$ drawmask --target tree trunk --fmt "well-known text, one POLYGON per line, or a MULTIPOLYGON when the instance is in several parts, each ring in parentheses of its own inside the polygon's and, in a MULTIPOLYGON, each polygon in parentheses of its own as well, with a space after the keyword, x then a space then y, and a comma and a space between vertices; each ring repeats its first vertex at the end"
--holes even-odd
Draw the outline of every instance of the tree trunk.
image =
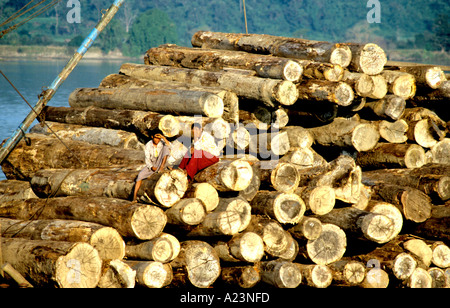
POLYGON ((104 268, 97 288, 134 288, 136 279, 136 271, 134 270, 124 262, 121 260, 112 260, 103 265, 104 268))
POLYGON ((94 223, 80 221, 60 220, 59 219, 49 220, 44 219, 27 221, 23 220, 0 218, 1 231, 3 238, 22 238, 32 240, 63 241, 70 242, 84 242, 89 244, 98 251, 99 257, 103 260, 107 260, 122 259, 125 255, 125 244, 119 233, 113 228, 94 223))
POLYGON ((295 194, 297 194, 304 202, 307 210, 317 215, 324 215, 330 212, 334 208, 336 201, 336 196, 335 191, 332 187, 328 186, 316 186, 312 185, 310 186, 302 186, 295 190, 295 194))
POLYGON ((97 252, 93 247, 86 243, 76 243, 56 241, 32 240, 11 238, 1 240, 4 261, 8 263, 22 275, 29 280, 36 286, 56 286, 62 288, 95 288, 99 281, 101 273, 102 262, 97 252))
POLYGON ((186 241, 181 243, 181 250, 179 256, 173 261, 170 264, 174 270, 174 280, 179 279, 186 276, 191 284, 199 288, 209 288, 220 276, 220 272, 221 268, 220 264, 220 260, 215 250, 208 243, 200 241, 186 241))
POLYGON ((358 96, 371 98, 374 99, 383 99, 386 95, 388 91, 388 88, 386 80, 382 75, 371 76, 363 73, 345 71, 343 76, 342 81, 346 83, 352 87, 358 96))
POLYGON ((332 123, 320 127, 310 128, 308 130, 313 136, 316 143, 326 146, 351 147, 354 148, 359 152, 368 151, 374 148, 378 143, 380 136, 378 131, 374 125, 360 122, 358 117, 354 117, 350 119, 342 118, 335 118, 332 123))
POLYGON ((122 130, 138 133, 143 136, 149 137, 149 131, 153 131, 157 129, 161 130, 166 137, 173 137, 178 135, 180 129, 176 120, 172 115, 162 115, 157 113, 133 110, 107 109, 92 107, 85 108, 55 107, 48 106, 44 108, 43 117, 48 121, 52 121, 62 123, 73 124, 122 130))
POLYGON ((446 79, 445 75, 443 71, 440 67, 436 66, 406 66, 397 68, 401 71, 411 74, 415 77, 417 85, 424 87, 428 87, 432 89, 438 89, 446 79))
POLYGON ((376 147, 369 151, 364 152, 360 152, 357 154, 356 163, 364 169, 376 169, 407 168, 419 168, 426 163, 425 151, 422 147, 416 144, 406 144, 380 143, 376 147))
POLYGON ((314 142, 314 139, 310 132, 306 129, 300 126, 286 126, 281 129, 281 132, 286 132, 288 137, 289 143, 291 148, 307 148, 312 146, 314 142))
POLYGON ((261 132, 256 135, 250 136, 249 152, 264 159, 269 158, 273 156, 281 156, 287 153, 290 149, 290 145, 288 135, 286 132, 280 131, 282 132, 261 132))
POLYGON ((416 82, 414 76, 408 73, 393 71, 384 70, 382 75, 386 80, 388 84, 388 91, 393 94, 401 97, 405 99, 405 100, 414 97, 416 90, 416 82))
POLYGON ((184 226, 191 226, 200 224, 204 220, 206 216, 206 209, 204 203, 200 199, 194 198, 183 198, 166 211, 166 214, 169 224, 184 226))
POLYGON ((144 150, 145 145, 139 140, 135 133, 132 133, 124 131, 95 127, 88 127, 80 125, 45 121, 48 126, 43 127, 39 124, 31 128, 30 133, 34 133, 48 135, 55 133, 60 139, 67 139, 75 141, 82 141, 90 144, 99 145, 106 145, 124 149, 144 150))
POLYGON ((213 32, 199 31, 192 36, 192 45, 196 47, 233 50, 240 50, 254 53, 271 54, 275 56, 290 58, 310 60, 321 62, 336 64, 346 68, 350 63, 352 56, 351 50, 347 46, 326 42, 322 42, 293 38, 288 38, 268 35, 250 34, 234 34, 213 32))
POLYGON ((219 196, 217 191, 211 184, 205 183, 191 183, 185 194, 183 198, 196 198, 202 201, 204 205, 207 212, 211 212, 216 209, 219 203, 219 196))
POLYGON ((111 109, 125 109, 149 111, 180 115, 201 115, 214 118, 223 116, 224 105, 223 100, 218 96, 209 92, 182 90, 176 89, 157 90, 137 89, 114 89, 92 88, 79 88, 72 92, 69 98, 69 103, 72 108, 84 108, 92 106, 100 108, 111 109))
POLYGON ((321 235, 322 231, 322 224, 320 220, 316 218, 303 216, 302 220, 296 225, 287 230, 293 235, 294 238, 301 240, 305 239, 310 240, 315 240, 321 235))
POLYGON ((102 88, 133 89, 135 88, 140 89, 157 90, 174 89, 207 92, 217 95, 223 100, 224 108, 222 118, 228 122, 235 124, 239 123, 239 100, 237 95, 233 92, 213 87, 200 86, 195 86, 189 83, 169 81, 159 81, 135 78, 131 76, 116 74, 111 74, 103 79, 99 87, 102 88))
POLYGON ((167 263, 175 259, 178 255, 180 251, 180 244, 177 238, 170 234, 166 233, 162 233, 161 235, 151 240, 138 243, 128 243, 126 247, 126 254, 127 258, 142 260, 157 261, 155 262, 167 263))
POLYGON ((194 176, 194 181, 198 183, 210 183, 217 191, 241 191, 245 189, 250 185, 253 174, 253 170, 251 166, 247 161, 237 160, 230 160, 222 158, 219 162, 202 170, 194 176))
POLYGON ((349 47, 352 53, 351 63, 348 68, 357 72, 362 72, 368 75, 378 75, 383 71, 384 67, 387 62, 387 58, 385 53, 383 49, 377 45, 372 43, 365 44, 351 43, 346 43, 341 45, 349 47))
POLYGON ((260 55, 243 52, 213 49, 180 47, 175 45, 166 45, 155 48, 152 48, 146 52, 144 59, 145 64, 150 65, 171 66, 214 71, 218 71, 224 68, 231 68, 249 70, 254 70, 259 76, 264 78, 281 79, 293 82, 299 81, 302 75, 303 69, 301 65, 294 61, 284 58, 275 57, 266 55, 260 55))
POLYGON ((221 275, 221 280, 226 284, 233 287, 237 286, 241 288, 247 289, 248 288, 252 288, 256 285, 261 281, 261 275, 259 271, 256 266, 247 265, 249 266, 226 267, 222 268, 221 275))
POLYGON ((260 191, 251 202, 254 214, 267 215, 276 220, 282 224, 295 224, 299 223, 303 216, 306 209, 305 203, 303 201, 297 194, 288 194, 279 192, 265 191, 260 191))
POLYGON ((371 109, 372 109, 375 114, 380 117, 395 121, 400 119, 403 115, 405 110, 406 104, 406 100, 400 96, 392 95, 386 95, 385 97, 379 100, 374 101, 366 103, 366 106, 371 109))
POLYGON ((281 260, 266 261, 260 263, 260 268, 262 279, 262 281, 278 288, 295 288, 299 286, 302 280, 302 276, 300 268, 295 264, 291 262, 286 261, 279 259, 281 260))
POLYGON ((244 231, 250 223, 251 217, 252 208, 247 201, 240 197, 234 198, 220 198, 219 203, 215 211, 216 212, 233 212, 239 214, 240 223, 239 232, 244 231))
POLYGON ((297 88, 299 92, 299 99, 305 100, 322 101, 327 101, 336 104, 340 106, 349 106, 352 102, 354 98, 354 93, 351 87, 347 84, 343 82, 333 82, 325 80, 309 80, 302 83, 297 84, 297 88))
POLYGON ((322 233, 317 239, 313 240, 308 240, 306 247, 307 256, 308 256, 310 260, 319 265, 326 265, 340 260, 344 254, 346 250, 347 244, 347 238, 345 233, 342 229, 335 225, 326 223, 322 225, 322 233))
POLYGON ((8 180, 0 181, 0 198, 2 202, 28 199, 37 198, 36 194, 34 192, 31 187, 30 183, 27 181, 8 180))
POLYGON ((311 287, 318 288, 326 288, 331 285, 333 278, 332 272, 328 266, 324 265, 312 265, 296 264, 300 270, 302 275, 302 279, 306 280, 306 284, 311 287))
POLYGON ((298 100, 298 91, 292 82, 269 79, 226 72, 211 72, 199 70, 180 68, 152 66, 148 65, 127 64, 123 64, 120 70, 121 73, 132 77, 161 81, 170 81, 185 82, 194 85, 199 86, 218 87, 236 93, 239 97, 243 97, 260 101, 269 106, 273 107, 279 104, 286 105, 292 105, 298 100))
POLYGON ((144 240, 148 240, 156 237, 160 235, 167 222, 165 213, 159 208, 151 205, 139 205, 123 200, 108 198, 65 197, 65 198, 33 199, 22 201, 11 201, 0 204, 0 216, 10 218, 27 220, 39 213, 39 219, 61 219, 78 220, 96 223, 115 228, 123 237, 134 237, 144 240))
POLYGON ((363 263, 358 261, 340 259, 339 261, 329 264, 328 267, 332 270, 333 274, 333 284, 340 286, 355 286, 360 284, 364 281, 366 274, 366 268, 363 263))
POLYGON ((264 254, 264 243, 261 237, 255 233, 246 231, 233 236, 232 239, 227 242, 219 242, 215 245, 215 249, 218 253, 221 259, 225 261, 236 262, 243 262, 254 263, 259 261, 263 258, 264 254))
POLYGON ((140 286, 151 288, 162 288, 170 285, 172 281, 173 277, 173 272, 171 266, 168 264, 163 264, 159 262, 153 261, 125 260, 127 261, 123 261, 134 270, 136 271, 136 283, 140 286))
POLYGON ((309 61, 311 60, 294 60, 297 62, 303 67, 303 73, 302 77, 309 79, 318 79, 331 81, 336 82, 341 81, 344 75, 344 71, 343 67, 337 64, 309 61))
POLYGON ((136 165, 140 165, 144 164, 144 152, 136 150, 120 150, 113 147, 96 145, 92 145, 79 141, 75 141, 65 140, 63 145, 57 138, 34 134, 26 134, 31 141, 32 146, 27 146, 25 140, 21 140, 15 148, 2 163, 2 169, 8 179, 30 180, 38 170, 45 169, 58 169, 62 168, 73 169, 100 168, 136 165))
POLYGON ((298 187, 300 179, 299 173, 295 165, 289 163, 274 161, 268 161, 266 162, 262 161, 258 163, 259 165, 261 175, 260 179, 262 184, 262 189, 270 190, 272 188, 279 192, 287 193, 291 193, 298 187))

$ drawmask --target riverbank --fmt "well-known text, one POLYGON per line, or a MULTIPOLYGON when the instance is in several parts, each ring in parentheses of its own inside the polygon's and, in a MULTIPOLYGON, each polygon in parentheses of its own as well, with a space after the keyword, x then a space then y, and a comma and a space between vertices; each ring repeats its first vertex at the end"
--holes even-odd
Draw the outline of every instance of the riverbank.
MULTIPOLYGON (((0 45, 0 60, 13 59, 41 60, 56 59, 69 59, 77 49, 61 46, 22 46, 0 45)), ((98 47, 91 47, 85 55, 83 59, 102 60, 121 60, 125 61, 138 59, 140 58, 126 57, 119 51, 112 51, 105 55, 98 47)))

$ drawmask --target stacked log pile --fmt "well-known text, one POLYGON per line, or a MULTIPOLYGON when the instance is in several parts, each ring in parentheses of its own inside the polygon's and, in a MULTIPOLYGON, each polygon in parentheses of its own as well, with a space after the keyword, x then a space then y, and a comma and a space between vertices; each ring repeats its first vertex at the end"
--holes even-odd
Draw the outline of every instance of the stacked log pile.
POLYGON ((9 264, 35 286, 80 287, 123 287, 176 288, 191 286, 200 288, 236 286, 247 288, 258 286, 282 288, 311 287, 450 287, 450 142, 448 113, 444 112, 450 99, 449 82, 440 68, 432 66, 395 66, 388 64, 384 51, 375 44, 337 44, 263 35, 199 32, 192 37, 193 48, 165 45, 147 51, 143 64, 124 63, 117 74, 106 76, 98 88, 75 89, 69 98, 70 107, 46 107, 43 114, 46 126, 38 124, 5 160, 1 166, 8 179, 0 183, 1 264, 9 264), (219 163, 201 170, 190 183, 185 173, 176 167, 189 147, 190 125, 197 121, 214 136, 222 152, 219 163), (158 128, 172 142, 169 164, 173 167, 144 180, 138 194, 138 203, 131 202, 136 176, 145 163, 143 149, 151 133, 158 128))

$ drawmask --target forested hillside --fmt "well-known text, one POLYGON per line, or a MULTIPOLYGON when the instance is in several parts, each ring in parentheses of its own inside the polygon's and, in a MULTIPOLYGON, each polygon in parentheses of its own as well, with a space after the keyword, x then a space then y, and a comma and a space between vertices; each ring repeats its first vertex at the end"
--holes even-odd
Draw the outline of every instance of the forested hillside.
MULTIPOLYGON (((376 42, 387 50, 408 49, 410 57, 422 57, 427 54, 417 51, 415 56, 411 50, 426 50, 438 55, 437 61, 448 58, 450 47, 450 5, 448 0, 426 0, 422 1, 404 0, 390 1, 382 0, 369 2, 378 2, 380 6, 380 23, 369 23, 366 16, 372 9, 367 0, 342 0, 338 1, 314 0, 245 0, 249 32, 298 37, 317 40, 366 42, 376 42), (444 55, 447 51, 447 56, 439 57, 439 52, 444 55)), ((245 32, 243 0, 126 0, 119 13, 96 44, 105 52, 118 48, 126 55, 140 55, 151 47, 170 42, 188 46, 192 35, 198 30, 208 30, 224 32, 245 32)), ((101 18, 101 9, 107 9, 114 0, 61 0, 56 6, 0 39, 0 44, 25 45, 60 45, 77 46, 101 18), (80 23, 70 22, 67 18, 78 1, 79 5, 80 23)), ((0 20, 4 21, 15 12, 31 1, 29 0, 0 0, 0 20)), ((2 25, 1 32, 9 25, 2 25)), ((36 0, 32 4, 46 1, 36 0)))

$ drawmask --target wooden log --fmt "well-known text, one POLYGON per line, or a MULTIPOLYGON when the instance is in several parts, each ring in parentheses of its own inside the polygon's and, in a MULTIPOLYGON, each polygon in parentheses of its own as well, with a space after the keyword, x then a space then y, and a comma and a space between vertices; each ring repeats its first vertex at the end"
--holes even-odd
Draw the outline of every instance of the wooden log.
POLYGON ((233 197, 231 198, 220 198, 219 203, 215 211, 216 212, 233 212, 239 215, 240 223, 239 231, 237 232, 241 232, 246 229, 250 222, 251 218, 252 207, 247 201, 240 197, 233 197))
POLYGON ((364 169, 380 169, 384 168, 388 169, 393 168, 419 168, 426 164, 425 152, 423 148, 416 144, 396 144, 379 142, 374 148, 369 151, 364 152, 360 152, 357 154, 356 161, 359 166, 364 169))
POLYGON ((376 75, 380 74, 384 70, 384 66, 387 62, 387 58, 385 52, 381 47, 376 44, 372 43, 365 44, 351 43, 345 43, 344 46, 348 46, 352 52, 352 56, 350 64, 348 69, 358 72, 362 72, 369 75, 376 75))
POLYGON ((314 240, 318 238, 322 232, 322 224, 320 220, 316 218, 303 216, 302 220, 296 225, 292 227, 288 230, 294 238, 302 240, 305 239, 310 240, 314 240))
POLYGON ((397 255, 393 261, 392 270, 396 278, 400 280, 406 280, 411 277, 414 271, 417 267, 417 262, 414 257, 413 257, 408 253, 401 253, 397 255))
POLYGON ((190 226, 199 224, 205 219, 206 215, 206 209, 204 203, 200 199, 194 198, 183 198, 165 212, 168 220, 169 224, 185 226, 185 225, 190 226))
POLYGON ((224 108, 222 118, 228 122, 235 124, 239 123, 239 100, 236 94, 233 92, 211 87, 195 86, 181 82, 171 82, 157 81, 145 79, 141 79, 119 74, 112 74, 105 77, 102 81, 99 87, 102 88, 110 88, 131 89, 136 88, 156 90, 174 89, 187 90, 192 90, 212 93, 218 96, 223 100, 224 108))
POLYGON ((86 197, 66 197, 64 198, 32 199, 21 201, 15 201, 5 202, 0 205, 0 216, 8 218, 27 220, 39 213, 39 219, 59 219, 78 220, 96 223, 115 228, 123 237, 134 237, 144 240, 148 240, 158 236, 164 228, 167 220, 165 213, 159 207, 148 205, 139 205, 123 200, 110 198, 86 197))
POLYGON ((382 73, 382 75, 386 80, 388 84, 388 91, 393 94, 401 97, 405 99, 413 98, 416 92, 416 81, 413 75, 404 72, 384 70, 382 73))
POLYGON ((296 62, 285 58, 253 54, 245 52, 212 49, 200 48, 189 48, 168 44, 156 48, 152 48, 147 51, 144 57, 144 63, 148 65, 153 65, 170 66, 217 71, 226 68, 232 68, 248 70, 254 70, 258 76, 265 78, 280 79, 296 82, 301 78, 303 70, 302 66, 296 62))
POLYGON ((296 264, 288 261, 284 261, 280 259, 281 260, 265 261, 260 263, 260 267, 262 279, 262 281, 270 285, 274 286, 278 288, 295 288, 299 286, 301 282, 302 278, 301 271, 296 264))
POLYGON ((333 278, 332 272, 328 266, 324 265, 295 264, 299 267, 301 272, 302 276, 308 286, 316 288, 326 288, 331 285, 333 278))
POLYGON ((432 254, 432 263, 438 267, 442 268, 446 268, 450 267, 450 248, 445 243, 438 241, 439 242, 434 242, 431 247, 433 253, 432 254))
POLYGON ((256 285, 261 281, 261 275, 257 267, 258 266, 246 265, 248 266, 223 267, 221 271, 221 279, 225 284, 233 287, 237 286, 245 289, 252 288, 256 285))
POLYGON ((263 159, 267 159, 274 156, 281 156, 285 154, 289 151, 290 147, 289 139, 287 133, 282 131, 281 132, 277 131, 278 132, 261 132, 258 134, 250 137, 249 148, 249 152, 257 155, 263 159))
POLYGON ((347 244, 347 238, 345 233, 342 229, 335 225, 326 223, 322 225, 322 233, 317 239, 313 240, 308 240, 306 247, 307 256, 308 256, 310 260, 319 265, 326 265, 340 260, 344 254, 346 250, 347 244))
POLYGON ((383 120, 377 123, 379 128, 380 137, 390 143, 402 143, 406 142, 408 138, 407 134, 409 127, 406 121, 402 119, 393 122, 383 120))
POLYGON ((135 133, 132 133, 124 131, 95 127, 88 127, 80 125, 45 121, 47 125, 43 127, 39 124, 38 124, 31 128, 30 133, 35 133, 49 135, 56 133, 57 136, 62 139, 68 139, 76 141, 81 141, 92 144, 101 145, 106 145, 126 149, 144 150, 145 145, 139 140, 135 133))
POLYGON ((327 101, 336 104, 340 106, 349 106, 354 99, 354 94, 353 90, 347 83, 341 82, 332 82, 325 80, 309 80, 297 84, 297 88, 299 92, 299 99, 306 100, 323 101, 327 101))
POLYGON ((133 150, 122 150, 107 146, 92 145, 79 141, 74 141, 66 140, 63 145, 57 138, 36 134, 26 134, 33 146, 27 146, 25 140, 22 140, 2 163, 2 169, 8 179, 30 180, 37 171, 43 169, 53 169, 68 168, 75 169, 98 168, 120 166, 140 165, 144 164, 144 155, 143 151, 133 150))
POLYGON ((344 208, 334 209, 327 214, 315 216, 323 223, 334 224, 347 232, 348 235, 354 235, 359 238, 363 238, 380 244, 385 243, 390 241, 394 232, 394 225, 391 219, 385 215, 364 211, 350 207, 346 207, 344 208))
POLYGON ((209 183, 218 191, 241 191, 245 189, 250 185, 253 174, 253 170, 251 166, 247 161, 237 160, 231 160, 222 158, 219 162, 202 170, 194 176, 194 181, 198 183, 209 183))
MULTIPOLYGON (((239 112, 239 123, 243 126, 249 130, 268 130, 271 128, 280 129, 286 126, 289 120, 289 116, 285 110, 280 108, 276 109, 271 108, 264 106, 253 106, 255 105, 252 101, 252 105, 248 109, 250 110, 240 109, 239 112)), ((246 108, 245 106, 240 108, 246 108)), ((243 104, 239 105, 242 106, 243 104)))
POLYGON ((249 232, 245 231, 245 232, 234 235, 229 241, 225 242, 221 241, 214 245, 214 249, 218 252, 220 258, 225 261, 232 262, 245 262, 252 263, 259 262, 263 258, 264 254, 264 243, 261 237, 257 234, 253 232, 249 232))
POLYGON ((409 66, 399 67, 399 70, 413 75, 416 79, 417 85, 422 86, 426 86, 432 89, 436 89, 440 87, 447 79, 442 69, 438 66, 424 65, 422 66, 418 65, 416 66, 409 66))
POLYGON ((240 216, 237 212, 231 211, 216 211, 212 213, 208 213, 203 221, 197 226, 192 229, 188 234, 188 236, 193 237, 209 237, 213 236, 234 235, 238 234, 242 228, 242 222, 240 216))
POLYGON ((428 274, 429 273, 432 279, 432 288, 447 288, 450 286, 450 282, 448 282, 448 280, 445 274, 444 270, 443 270, 439 268, 431 268, 429 269, 428 270, 428 274))
POLYGON ((198 123, 201 124, 203 131, 207 132, 211 135, 217 140, 227 139, 231 133, 232 127, 228 122, 221 118, 213 118, 194 116, 195 117, 185 116, 177 116, 176 118, 180 124, 180 128, 182 132, 182 136, 192 138, 192 133, 191 128, 194 123, 198 123))
POLYGON ((344 75, 345 71, 343 67, 337 64, 309 61, 311 60, 302 60, 296 59, 295 61, 301 65, 303 69, 302 77, 306 79, 316 79, 327 80, 335 82, 341 81, 344 75))
MULTIPOLYGON (((139 172, 142 167, 128 167, 130 168, 78 169, 46 169, 38 171, 33 177, 31 181, 32 187, 36 194, 42 197, 82 196, 95 197, 108 197, 129 200, 134 188, 136 178, 139 172)), ((144 180, 138 193, 138 198, 139 202, 146 203, 157 204, 163 207, 170 207, 181 199, 187 190, 188 184, 187 176, 181 170, 173 170, 154 174, 149 178, 144 180)))
POLYGON ((219 196, 217 191, 211 184, 205 183, 191 183, 185 194, 182 198, 196 198, 202 201, 204 205, 207 212, 211 212, 216 209, 219 203, 219 196))
POLYGON ((96 287, 100 279, 102 263, 97 251, 93 247, 86 243, 76 243, 56 241, 32 240, 12 238, 8 239, 2 239, 3 260, 8 263, 22 275, 29 280, 36 286, 54 286, 62 288, 92 288, 96 287))
POLYGON ((338 286, 355 286, 360 284, 364 281, 366 274, 366 267, 362 262, 350 260, 343 259, 336 262, 329 264, 328 266, 332 271, 333 277, 333 281, 332 283, 338 286))
POLYGON ((167 263, 171 261, 177 257, 180 251, 180 244, 177 238, 170 234, 166 233, 162 233, 161 235, 151 240, 137 243, 127 243, 126 248, 126 254, 127 258, 142 260, 157 261, 155 262, 167 263))
POLYGON ((102 266, 107 268, 103 270, 102 275, 98 284, 97 288, 134 288, 136 279, 136 271, 134 270, 127 264, 124 261, 115 259, 117 260, 111 260, 102 266))
POLYGON ((3 278, 8 278, 8 275, 12 279, 22 288, 34 288, 34 286, 25 279, 21 273, 20 273, 16 270, 8 263, 4 263, 0 268, 1 269, 3 278), (7 276, 3 275, 3 273, 7 273, 7 276))
POLYGON ((382 169, 364 172, 363 171, 362 181, 364 184, 387 183, 412 187, 418 189, 432 197, 437 197, 444 201, 450 199, 450 177, 443 174, 432 173, 425 168, 415 168, 413 169, 382 169))
POLYGON ((419 107, 414 108, 406 108, 403 118, 409 125, 408 138, 411 140, 416 142, 420 145, 428 148, 433 146, 439 141, 444 139, 448 130, 446 122, 441 119, 436 113, 427 108, 419 107))
POLYGON ((445 138, 437 143, 431 148, 432 162, 435 163, 439 164, 450 165, 450 150, 449 152, 450 146, 450 138, 445 138))
POLYGON ((383 200, 396 206, 402 213, 405 219, 418 223, 426 221, 431 215, 432 204, 429 196, 419 190, 410 187, 387 184, 381 184, 372 187, 375 193, 375 195, 371 198, 378 200, 383 200))
POLYGON ((289 194, 278 192, 264 191, 260 191, 251 202, 253 212, 256 214, 267 215, 276 220, 282 224, 298 224, 303 217, 306 208, 305 204, 303 201, 297 194, 289 194))
POLYGON ((135 110, 104 109, 93 107, 84 108, 58 107, 46 106, 43 111, 43 116, 47 121, 96 127, 101 127, 139 133, 141 135, 149 137, 148 132, 158 129, 167 137, 173 137, 178 135, 180 129, 176 120, 172 115, 164 115, 152 112, 139 111, 135 110))
POLYGON ((366 123, 362 123, 359 121, 359 117, 354 117, 350 119, 342 118, 335 118, 332 123, 320 127, 310 128, 308 129, 313 136, 316 143, 326 146, 350 147, 355 149, 359 152, 368 151, 374 148, 378 143, 380 136, 378 131, 375 126, 366 123))
POLYGON ((384 98, 388 92, 388 88, 386 79, 381 75, 370 76, 370 75, 362 73, 352 72, 346 70, 342 79, 342 81, 351 86, 357 95, 362 97, 366 97, 379 100, 384 98))
POLYGON ((439 206, 437 207, 433 207, 431 214, 431 218, 427 219, 426 221, 419 224, 413 228, 412 232, 417 235, 425 237, 428 239, 432 239, 450 242, 450 234, 449 230, 450 224, 450 215, 445 212, 447 206, 439 206), (443 209, 445 211, 440 211, 443 209))
POLYGON ((36 194, 34 192, 31 187, 30 182, 26 181, 6 180, 2 180, 4 181, 0 181, 0 197, 2 201, 10 201, 37 198, 36 194))
POLYGON ((301 101, 301 103, 295 105, 290 108, 284 108, 288 115, 290 120, 290 125, 294 125, 297 123, 301 123, 302 127, 309 128, 323 125, 331 123, 337 116, 338 112, 338 105, 330 102, 321 102, 318 104, 314 101, 301 101))
POLYGON ((103 260, 112 260, 125 258, 125 242, 117 231, 113 228, 94 223, 79 221, 61 220, 57 219, 49 220, 42 219, 29 221, 12 219, 0 218, 1 231, 3 238, 22 238, 32 240, 65 241, 70 242, 83 242, 89 244, 98 251, 99 257, 103 260))
POLYGON ((140 286, 151 288, 162 288, 170 285, 173 278, 173 274, 171 266, 168 264, 163 264, 159 262, 153 261, 127 260, 123 261, 134 270, 136 271, 136 283, 140 286))
POLYGON ((220 264, 220 260, 215 250, 208 243, 201 241, 185 241, 181 243, 181 250, 179 255, 175 260, 170 263, 174 271, 174 280, 179 279, 177 276, 187 276, 189 282, 194 286, 200 288, 209 288, 220 276, 220 272, 221 268, 220 264))
POLYGON ((312 146, 314 142, 314 139, 310 132, 307 129, 300 126, 286 126, 281 129, 282 132, 286 132, 289 140, 290 147, 293 148, 307 148, 312 146))
POLYGON ((219 96, 207 92, 174 89, 158 90, 134 89, 113 89, 91 88, 80 88, 73 91, 69 98, 69 103, 72 108, 85 108, 91 106, 108 109, 126 109, 148 111, 158 112, 181 115, 201 115, 215 118, 223 116, 224 102, 219 96))
POLYGON ((406 100, 399 96, 389 94, 380 100, 376 100, 366 103, 366 107, 370 108, 376 115, 383 118, 387 118, 389 120, 399 120, 404 113, 406 106, 406 100))
POLYGON ((432 286, 432 278, 430 274, 424 269, 420 268, 416 268, 415 270, 409 279, 407 285, 411 288, 431 288, 432 286))
POLYGON ((295 38, 288 38, 268 35, 250 34, 241 34, 223 33, 204 31, 199 31, 192 36, 192 45, 196 47, 233 50, 241 50, 254 53, 271 54, 275 56, 290 58, 312 60, 319 62, 331 63, 346 67, 349 65, 352 57, 351 51, 347 46, 326 42, 313 41, 295 38))
POLYGON ((296 166, 290 163, 278 162, 274 160, 266 162, 262 161, 259 163, 260 173, 260 177, 262 189, 268 189, 272 188, 279 192, 287 193, 291 193, 298 187, 300 179, 298 170, 297 170, 296 166))
POLYGON ((387 272, 380 268, 371 268, 366 274, 365 280, 361 283, 361 287, 366 288, 375 288, 379 289, 382 288, 387 288, 389 285, 390 280, 387 272))
POLYGON ((327 161, 323 157, 310 147, 297 147, 295 148, 291 148, 289 152, 280 159, 280 162, 284 162, 288 163, 293 164, 301 171, 301 169, 310 168, 319 166, 323 166, 327 164, 327 161))
POLYGON ((430 247, 424 240, 416 238, 412 238, 402 243, 402 245, 405 250, 416 258, 419 264, 423 264, 426 268, 430 267, 432 260, 432 255, 433 253, 431 248, 430 247))
POLYGON ((144 65, 130 64, 126 63, 121 66, 120 71, 123 74, 139 78, 161 81, 171 81, 184 82, 196 85, 221 88, 235 93, 240 97, 257 100, 262 102, 270 107, 273 107, 279 104, 286 105, 292 105, 298 100, 298 90, 292 82, 257 77, 227 72, 211 72, 200 70, 144 65))
POLYGON ((295 194, 299 195, 302 200, 304 200, 306 206, 306 210, 310 211, 317 215, 323 215, 328 213, 334 208, 336 201, 336 196, 335 191, 332 187, 326 186, 316 186, 313 185, 309 186, 302 186, 295 190, 295 194))

